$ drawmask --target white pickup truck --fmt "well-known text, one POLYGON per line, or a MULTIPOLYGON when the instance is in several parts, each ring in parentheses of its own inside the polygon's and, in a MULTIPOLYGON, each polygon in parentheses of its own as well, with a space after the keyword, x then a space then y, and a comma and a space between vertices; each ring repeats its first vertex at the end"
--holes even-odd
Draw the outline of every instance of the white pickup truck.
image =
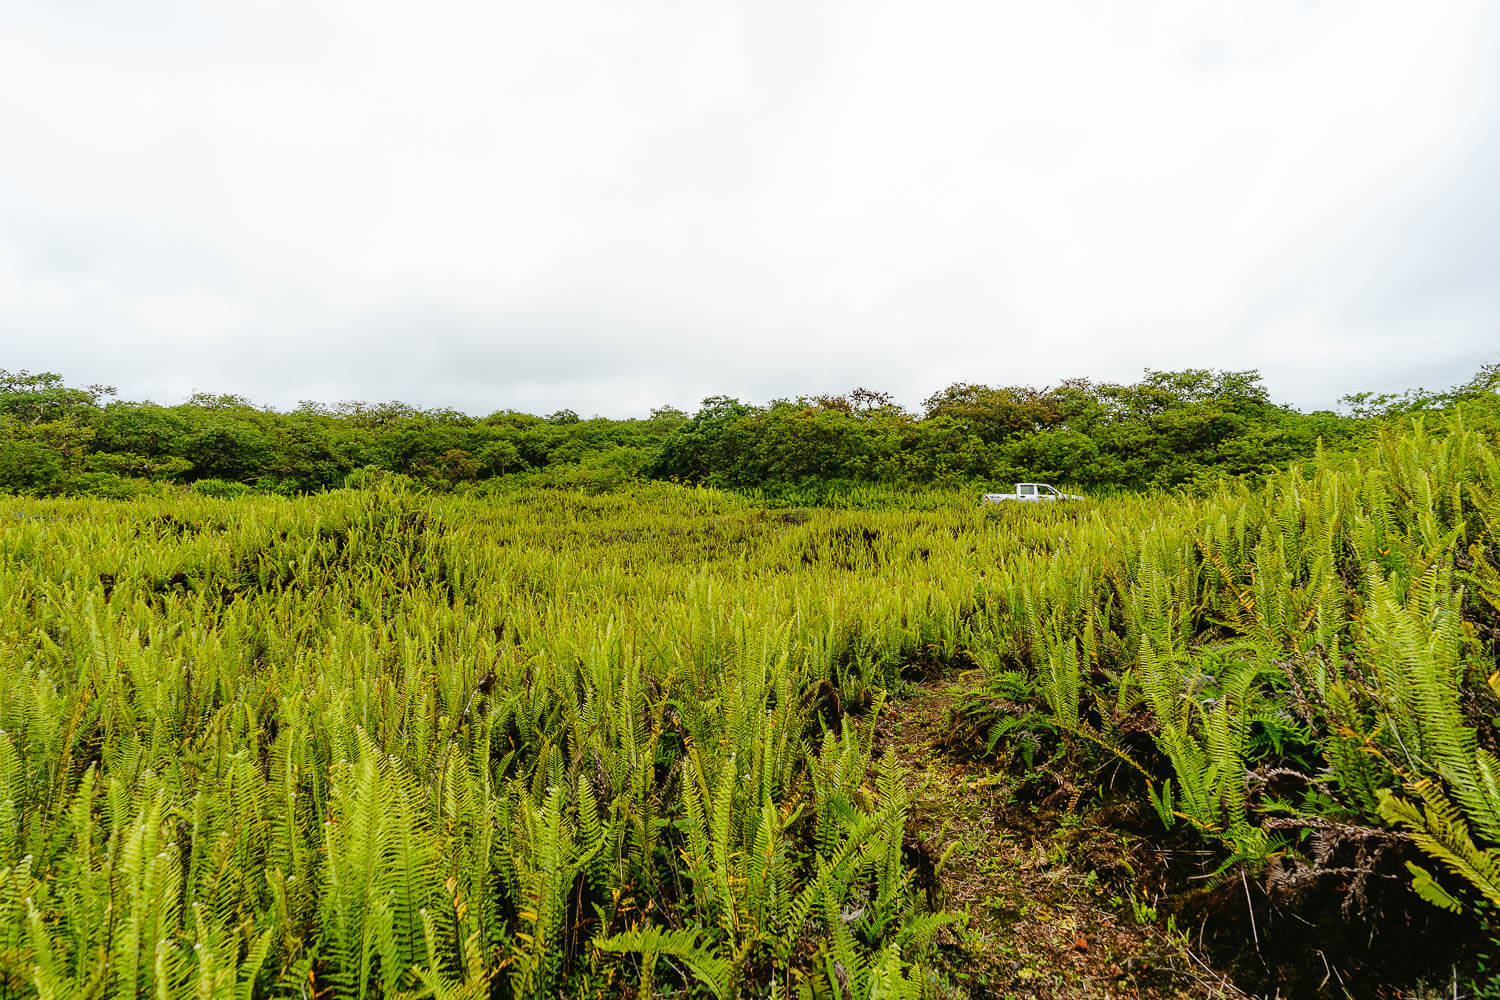
POLYGON ((1048 502, 1060 500, 1084 500, 1082 496, 1062 493, 1051 485, 1039 483, 1017 483, 1015 494, 984 494, 981 502, 990 503, 1015 502, 1048 502))

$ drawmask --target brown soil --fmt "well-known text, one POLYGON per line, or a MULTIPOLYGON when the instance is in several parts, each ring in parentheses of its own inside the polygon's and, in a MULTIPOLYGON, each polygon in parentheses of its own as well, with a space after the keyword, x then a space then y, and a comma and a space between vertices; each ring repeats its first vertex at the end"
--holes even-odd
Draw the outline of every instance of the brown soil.
MULTIPOLYGON (((1101 1000, 1246 997, 1190 949, 1188 934, 1170 933, 1151 919, 1148 900, 1137 897, 1139 912, 1127 897, 1132 853, 1118 832, 1087 823, 1063 808, 1031 810, 1016 805, 1017 777, 954 751, 952 708, 965 687, 959 680, 924 681, 906 698, 890 704, 878 725, 877 740, 899 758, 917 795, 908 822, 907 856, 920 877, 927 874, 933 904, 968 916, 967 924, 942 931, 932 964, 937 996, 960 1000, 1101 1000)), ((1062 799, 1076 801, 1076 791, 1063 789, 1062 799)))

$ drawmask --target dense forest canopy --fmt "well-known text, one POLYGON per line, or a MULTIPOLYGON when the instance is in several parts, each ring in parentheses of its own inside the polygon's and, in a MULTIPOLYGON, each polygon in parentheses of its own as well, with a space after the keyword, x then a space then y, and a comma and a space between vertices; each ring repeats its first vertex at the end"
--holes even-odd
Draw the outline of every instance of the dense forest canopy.
POLYGON ((1258 476, 1323 447, 1339 448, 1363 439, 1380 418, 1493 398, 1500 364, 1490 364, 1468 382, 1445 392, 1363 393, 1343 398, 1344 411, 1302 412, 1272 401, 1257 371, 1148 371, 1133 385, 1074 379, 1046 388, 955 383, 928 397, 920 414, 901 408, 885 393, 860 387, 842 396, 806 396, 755 404, 724 396, 706 398, 694 415, 664 406, 643 419, 584 419, 570 409, 539 416, 504 410, 479 418, 451 409, 422 409, 402 403, 303 403, 290 413, 259 406, 240 396, 199 393, 177 406, 118 400, 109 385, 69 386, 61 374, 0 371, 0 491, 38 496, 84 494, 122 497, 187 483, 201 492, 314 492, 383 473, 402 475, 434 490, 483 490, 522 484, 607 489, 638 478, 658 478, 764 492, 813 494, 846 484, 905 486, 997 484, 1029 478, 1087 488, 1173 487, 1230 476, 1258 476))

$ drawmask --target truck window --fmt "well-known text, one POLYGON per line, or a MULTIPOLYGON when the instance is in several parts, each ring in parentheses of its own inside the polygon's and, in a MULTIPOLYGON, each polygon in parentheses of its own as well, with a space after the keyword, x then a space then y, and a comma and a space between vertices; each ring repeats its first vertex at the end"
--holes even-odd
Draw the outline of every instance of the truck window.
POLYGON ((1018 484, 1018 495, 1026 496, 1027 495, 1033 495, 1036 491, 1036 486, 1032 484, 1018 484))
POLYGON ((1043 494, 1049 494, 1055 496, 1061 495, 1056 489, 1047 485, 1042 485, 1038 487, 1038 491, 1043 494))

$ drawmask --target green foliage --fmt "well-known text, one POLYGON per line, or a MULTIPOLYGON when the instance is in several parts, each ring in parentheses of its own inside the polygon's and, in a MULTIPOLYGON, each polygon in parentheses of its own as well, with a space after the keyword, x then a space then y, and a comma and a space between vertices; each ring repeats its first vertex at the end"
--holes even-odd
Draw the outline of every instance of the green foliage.
MULTIPOLYGON (((1500 850, 1479 848, 1475 843, 1463 813, 1438 786, 1423 778, 1411 783, 1410 790, 1422 802, 1420 806, 1383 790, 1380 806, 1382 817, 1394 825, 1405 827, 1424 851, 1460 877, 1493 906, 1500 906, 1500 850)), ((1423 899, 1442 908, 1457 911, 1462 909, 1462 903, 1434 880, 1430 873, 1419 866, 1407 864, 1414 877, 1413 887, 1423 899)))
POLYGON ((662 992, 787 996, 841 968, 868 992, 908 990, 936 922, 902 861, 907 792, 892 761, 872 761, 878 692, 841 722, 818 712, 813 696, 834 675, 853 694, 894 680, 896 668, 956 621, 964 590, 936 598, 917 594, 956 579, 951 561, 911 575, 906 546, 939 544, 951 526, 980 523, 967 503, 911 535, 905 513, 828 512, 790 521, 729 494, 656 484, 622 495, 520 490, 502 502, 427 494, 406 481, 376 478, 357 489, 298 499, 207 496, 207 489, 119 504, 90 499, 11 502, 0 553, 0 992, 30 996, 399 996, 577 995, 653 980, 662 992), (876 561, 916 588, 909 595, 865 572, 876 561), (869 523, 882 534, 874 553, 861 533, 869 523))
POLYGON ((1369 448, 1351 456, 1326 453, 1269 477, 1263 488, 1226 487, 1171 499, 1117 499, 1061 527, 1062 511, 1034 512, 1049 530, 1011 527, 1019 551, 985 572, 994 610, 976 618, 964 640, 990 677, 987 688, 1009 687, 1009 700, 980 689, 969 711, 991 722, 994 739, 1013 737, 1038 711, 1063 733, 1081 738, 1073 753, 1128 762, 1165 827, 1184 820, 1233 860, 1257 866, 1284 849, 1297 817, 1400 826, 1441 867, 1413 872, 1421 896, 1446 907, 1466 898, 1493 899, 1500 879, 1500 763, 1492 742, 1500 707, 1494 641, 1500 616, 1500 463, 1491 432, 1471 430, 1462 412, 1433 427, 1419 421, 1389 425, 1369 448), (1143 711, 1154 748, 1166 765, 1152 773, 1120 745, 1127 728, 1139 733, 1143 711), (1268 775, 1305 790, 1291 801, 1263 793, 1268 775))
MULTIPOLYGON (((177 406, 109 400, 110 387, 68 388, 59 375, 0 372, 0 491, 36 496, 85 493, 125 497, 131 488, 87 473, 168 483, 220 480, 287 495, 339 488, 354 471, 370 467, 412 478, 430 490, 505 493, 530 487, 610 492, 648 477, 725 487, 775 500, 819 503, 860 489, 975 488, 1035 479, 1099 489, 1186 486, 1204 493, 1226 477, 1257 480, 1323 445, 1337 449, 1360 442, 1375 419, 1401 409, 1352 403, 1358 416, 1300 412, 1271 403, 1256 372, 1149 371, 1131 385, 1071 380, 1047 389, 956 383, 928 398, 922 415, 906 412, 886 394, 860 387, 842 396, 808 396, 755 405, 726 397, 709 397, 692 417, 671 408, 654 409, 646 420, 585 419, 565 408, 543 418, 504 410, 479 419, 450 409, 422 409, 402 403, 301 404, 289 414, 255 406, 241 396, 199 393, 177 406)), ((1432 398, 1430 406, 1468 406, 1478 420, 1500 425, 1487 368, 1467 385, 1432 398)))
POLYGON ((52 448, 40 441, 23 439, 0 439, 0 490, 11 493, 33 496, 48 496, 60 492, 65 476, 63 458, 52 448))
POLYGON ((928 398, 922 418, 903 412, 879 395, 860 389, 846 397, 806 397, 757 407, 724 396, 707 399, 697 414, 668 434, 647 471, 653 476, 775 493, 833 481, 925 485, 1043 479, 1089 487, 1173 486, 1221 475, 1258 477, 1313 450, 1320 436, 1332 446, 1358 438, 1359 422, 1324 414, 1307 415, 1270 403, 1256 373, 1189 370, 1181 372, 1148 372, 1140 384, 1128 385, 1071 380, 1048 390, 957 383, 928 398))

